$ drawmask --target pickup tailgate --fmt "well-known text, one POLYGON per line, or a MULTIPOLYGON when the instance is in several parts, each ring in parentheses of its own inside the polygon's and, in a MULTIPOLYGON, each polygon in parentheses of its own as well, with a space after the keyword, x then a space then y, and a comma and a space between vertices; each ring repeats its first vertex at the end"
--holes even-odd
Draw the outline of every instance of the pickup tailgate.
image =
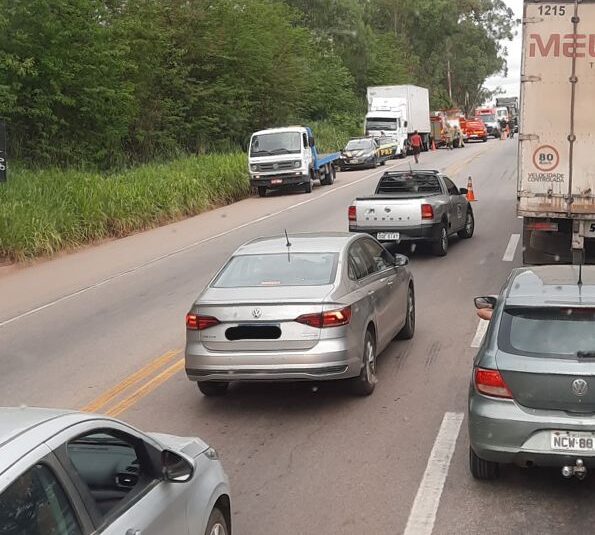
POLYGON ((356 212, 356 225, 358 229, 369 229, 384 230, 410 228, 420 228, 422 223, 421 210, 422 199, 418 198, 384 198, 377 196, 369 198, 359 198, 355 200, 356 212))

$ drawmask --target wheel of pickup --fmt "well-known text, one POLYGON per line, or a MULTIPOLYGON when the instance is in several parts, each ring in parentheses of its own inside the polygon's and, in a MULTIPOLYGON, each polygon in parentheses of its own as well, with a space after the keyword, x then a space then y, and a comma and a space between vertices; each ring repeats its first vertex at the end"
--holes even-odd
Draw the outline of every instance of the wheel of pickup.
POLYGON ((458 233, 459 238, 464 239, 468 239, 472 237, 474 232, 474 215, 471 207, 468 207, 465 222, 465 226, 458 233))
POLYGON ((493 480, 499 477, 499 464, 494 462, 485 460, 478 457, 470 446, 469 451, 469 465, 471 474, 475 479, 482 480, 493 480))
POLYGON ((258 189, 257 187, 259 197, 265 197, 267 192, 267 187, 265 186, 258 186, 258 189))
POLYGON ((432 251, 435 256, 446 256, 448 251, 448 234, 447 227, 444 222, 440 227, 438 232, 438 236, 432 243, 432 251))
POLYGON ((207 397, 219 397, 225 395, 227 392, 229 384, 228 382, 198 382, 197 385, 201 393, 207 397))

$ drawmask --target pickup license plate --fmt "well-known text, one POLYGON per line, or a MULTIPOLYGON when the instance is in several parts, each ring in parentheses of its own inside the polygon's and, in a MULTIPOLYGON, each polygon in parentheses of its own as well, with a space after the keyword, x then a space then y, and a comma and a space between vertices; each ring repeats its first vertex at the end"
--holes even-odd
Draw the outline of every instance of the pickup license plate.
POLYGON ((559 431, 551 431, 551 449, 559 451, 585 451, 590 452, 595 451, 595 437, 593 433, 587 432, 559 431))
POLYGON ((272 179, 271 182, 271 184, 275 184, 275 185, 284 183, 282 179, 272 179))
POLYGON ((377 240, 394 241, 399 241, 400 239, 400 233, 394 232, 380 232, 382 233, 377 233, 377 240))

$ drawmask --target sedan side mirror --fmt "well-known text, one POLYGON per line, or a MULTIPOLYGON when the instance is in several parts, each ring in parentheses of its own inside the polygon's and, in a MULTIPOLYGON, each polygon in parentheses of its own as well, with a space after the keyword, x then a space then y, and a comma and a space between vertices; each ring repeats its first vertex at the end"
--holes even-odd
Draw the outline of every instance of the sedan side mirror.
POLYGON ((466 195, 468 192, 467 188, 459 188, 459 193, 462 195, 466 195))
POLYGON ((162 473, 166 481, 175 482, 186 482, 193 478, 195 466, 192 460, 176 452, 169 450, 164 450, 161 455, 162 473))
POLYGON ((477 297, 474 299, 474 303, 477 310, 482 310, 487 309, 492 310, 496 307, 497 301, 497 297, 493 296, 485 296, 481 297, 477 297))
POLYGON ((409 259, 406 255, 397 254, 396 256, 395 254, 394 265, 396 267, 404 267, 408 265, 409 263, 409 259))

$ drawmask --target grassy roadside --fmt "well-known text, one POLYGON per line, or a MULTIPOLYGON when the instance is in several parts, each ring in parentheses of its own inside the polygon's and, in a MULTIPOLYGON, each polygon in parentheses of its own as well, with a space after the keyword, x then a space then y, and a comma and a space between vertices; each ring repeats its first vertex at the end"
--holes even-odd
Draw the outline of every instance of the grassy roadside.
MULTIPOLYGON (((154 163, 108 174, 77 170, 51 169, 35 170, 11 166, 8 184, 0 185, 0 261, 23 261, 42 256, 50 256, 63 250, 71 249, 103 239, 123 237, 132 233, 198 214, 214 207, 231 203, 250 195, 246 154, 238 150, 230 153, 183 157, 166 163, 154 163)), ((354 116, 338 117, 334 122, 324 121, 311 123, 319 152, 334 152, 342 148, 350 137, 361 135, 361 122, 354 116)))
POLYGON ((52 255, 61 250, 73 248, 101 239, 122 237, 137 231, 154 227, 185 217, 192 216, 216 206, 230 203, 246 197, 250 193, 245 154, 238 152, 229 154, 212 154, 199 157, 186 157, 162 164, 151 164, 108 175, 81 171, 53 169, 39 170, 11 169, 8 183, 0 187, 0 257, 12 261, 23 261, 34 257, 52 255))

